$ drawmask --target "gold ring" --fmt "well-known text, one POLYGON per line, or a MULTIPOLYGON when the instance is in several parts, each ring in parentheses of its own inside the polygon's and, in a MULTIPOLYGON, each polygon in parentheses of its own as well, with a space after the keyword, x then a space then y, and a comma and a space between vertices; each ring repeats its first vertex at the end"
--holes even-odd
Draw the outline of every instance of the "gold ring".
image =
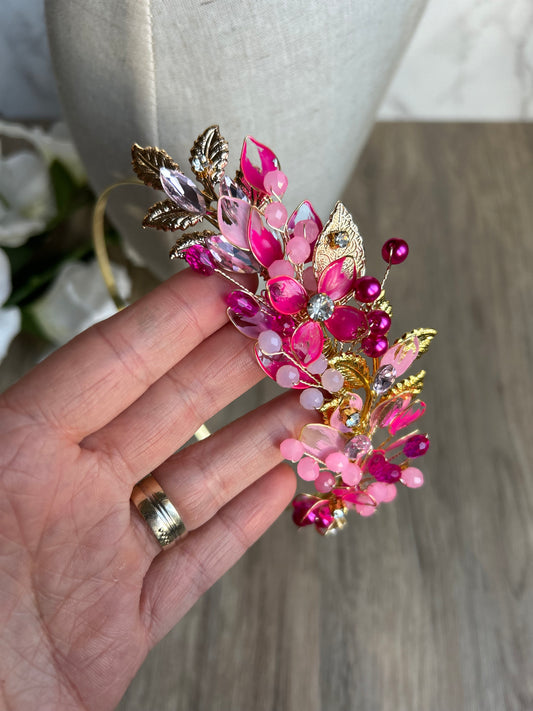
POLYGON ((158 482, 152 475, 148 475, 134 486, 131 497, 132 501, 151 530, 162 548, 167 548, 185 535, 186 529, 180 514, 170 501, 158 482))

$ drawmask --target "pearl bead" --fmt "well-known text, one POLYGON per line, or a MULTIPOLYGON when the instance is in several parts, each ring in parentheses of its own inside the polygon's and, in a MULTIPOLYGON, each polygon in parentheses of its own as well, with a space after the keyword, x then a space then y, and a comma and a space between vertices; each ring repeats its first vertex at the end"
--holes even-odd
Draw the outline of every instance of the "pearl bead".
POLYGON ((384 354, 388 347, 388 341, 386 337, 381 335, 372 335, 362 339, 361 344, 362 349, 366 355, 373 358, 377 358, 384 354))
POLYGON ((391 324, 391 318, 384 310, 374 310, 367 315, 369 330, 374 334, 384 335, 389 331, 391 324))
POLYGON ((293 237, 288 242, 286 246, 286 252, 294 264, 304 264, 309 256, 311 251, 310 244, 302 237, 293 237))
POLYGON ((271 330, 267 330, 260 333, 258 339, 258 344, 261 351, 267 355, 272 355, 280 352, 282 348, 282 340, 278 333, 271 330))
POLYGON ((315 480, 319 475, 319 467, 318 463, 309 457, 305 457, 298 462, 297 469, 298 474, 303 480, 307 481, 311 481, 315 480))
POLYGON ((304 409, 311 410, 317 409, 321 407, 324 401, 324 397, 322 393, 319 389, 311 387, 306 389, 301 392, 300 399, 300 403, 304 409))
POLYGON ((299 461, 303 455, 305 450, 303 443, 299 440, 293 438, 289 438, 281 442, 280 447, 280 451, 284 459, 294 462, 299 461))
POLYGON ((341 373, 337 369, 329 368, 322 374, 321 379, 322 384, 325 389, 333 393, 339 391, 342 387, 344 383, 344 378, 341 373))
POLYGON ((270 195, 274 195, 279 198, 283 196, 286 191, 288 184, 288 180, 285 174, 281 171, 276 169, 267 173, 264 178, 263 184, 265 189, 270 195))
POLYGON ((399 264, 406 260, 409 253, 409 247, 406 241, 402 239, 394 238, 386 241, 382 248, 382 257, 386 263, 399 264))
POLYGON ((286 388, 291 388, 299 383, 299 374, 297 368, 291 365, 282 365, 278 370, 276 374, 276 380, 279 385, 286 388))
POLYGON ((358 301, 362 303, 371 303, 376 300, 381 292, 381 284, 375 277, 369 276, 364 276, 359 278, 355 282, 355 296, 358 301))
POLYGON ((285 225, 287 218, 287 211, 284 205, 278 202, 274 202, 267 205, 264 212, 266 220, 270 226, 276 229, 280 229, 285 225))

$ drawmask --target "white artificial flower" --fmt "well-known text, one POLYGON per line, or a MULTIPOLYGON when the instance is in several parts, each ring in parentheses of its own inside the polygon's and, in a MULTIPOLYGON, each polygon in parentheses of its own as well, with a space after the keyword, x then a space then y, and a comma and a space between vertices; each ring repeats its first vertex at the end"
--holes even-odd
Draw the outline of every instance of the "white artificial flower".
MULTIPOLYGON (((32 313, 45 335, 57 345, 62 345, 78 334, 94 324, 116 313, 117 309, 108 292, 96 260, 89 262, 69 262, 61 268, 52 285, 45 295, 32 305, 32 313)), ((129 296, 131 291, 131 284, 127 271, 123 266, 111 264, 119 293, 125 301, 129 296)))
POLYGON ((56 209, 48 168, 42 159, 37 154, 26 151, 15 153, 7 157, 3 157, 0 150, 0 246, 17 247, 25 243, 28 238, 43 231, 51 218, 55 215, 56 209))
MULTIPOLYGON (((16 307, 5 307, 0 309, 0 363, 7 353, 10 344, 15 335, 20 331, 21 321, 21 317, 20 310, 16 307)), ((11 291, 11 283, 10 266, 9 261, 4 251, 0 248, 0 307, 7 299, 11 291)))
POLYGON ((73 143, 65 123, 55 123, 48 132, 39 127, 27 127, 23 125, 0 120, 0 134, 6 137, 25 140, 33 146, 41 155, 48 166, 57 158, 68 170, 75 181, 80 185, 86 182, 86 173, 80 158, 73 143))

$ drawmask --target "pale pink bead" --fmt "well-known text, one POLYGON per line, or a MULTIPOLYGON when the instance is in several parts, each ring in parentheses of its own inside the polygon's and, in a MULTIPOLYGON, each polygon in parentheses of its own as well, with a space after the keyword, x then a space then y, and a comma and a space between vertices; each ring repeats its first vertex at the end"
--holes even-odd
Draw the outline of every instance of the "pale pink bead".
POLYGON ((304 409, 311 410, 317 409, 323 405, 324 399, 322 392, 319 389, 311 387, 303 390, 300 396, 300 403, 304 409))
POLYGON ((312 374, 321 374, 325 371, 328 366, 328 360, 323 356, 319 356, 319 358, 312 363, 307 366, 307 370, 312 374))
POLYGON ((377 503, 385 502, 384 503, 392 501, 396 496, 397 491, 395 485, 393 484, 378 481, 371 484, 366 490, 367 493, 373 497, 377 503))
POLYGON ((260 333, 258 339, 258 344, 261 351, 265 354, 270 355, 275 354, 280 352, 282 348, 282 340, 278 333, 271 330, 267 330, 260 333))
POLYGON ((315 480, 315 487, 318 492, 324 493, 330 491, 333 487, 335 483, 335 477, 331 472, 327 471, 323 471, 318 474, 315 480))
POLYGON ((349 463, 342 472, 342 479, 344 483, 348 486, 356 486, 360 481, 362 477, 362 470, 357 464, 353 463, 349 463))
POLYGON ((311 481, 316 480, 319 475, 319 466, 317 462, 312 459, 308 457, 305 457, 298 462, 297 469, 298 474, 303 480, 307 481, 311 481))
POLYGON ((264 212, 266 220, 270 226, 276 229, 280 229, 285 225, 287 218, 287 211, 284 205, 278 202, 274 202, 267 205, 264 212))
POLYGON ((283 259, 279 259, 281 260, 276 260, 269 266, 268 271, 271 278, 279 276, 287 276, 294 277, 295 271, 294 265, 290 261, 283 259))
POLYGON ((282 365, 278 370, 276 374, 276 380, 279 385, 286 388, 290 388, 298 384, 299 380, 299 375, 298 371, 296 367, 291 365, 282 365))
POLYGON ((304 286, 308 292, 313 292, 317 291, 317 280, 315 276, 313 267, 309 265, 303 272, 302 280, 304 286))
POLYGON ((339 391, 342 387, 344 383, 344 378, 341 373, 337 369, 329 368, 322 374, 321 379, 323 387, 330 392, 334 393, 339 391))
POLYGON ((378 507, 364 504, 356 504, 355 509, 360 515, 364 517, 368 517, 374 514, 377 508, 378 507))
POLYGON ((285 460, 296 462, 300 460, 305 450, 303 443, 299 440, 292 438, 288 438, 281 442, 280 447, 280 451, 285 460))
POLYGON ((286 246, 286 252, 294 264, 304 264, 311 252, 311 248, 308 242, 303 237, 294 237, 289 240, 286 246))
POLYGON ((294 236, 303 237, 311 244, 315 241, 318 235, 319 231, 318 225, 312 220, 303 220, 295 224, 294 232, 294 236))
POLYGON ((288 184, 288 180, 285 174, 281 171, 276 169, 267 173, 264 178, 264 188, 269 194, 274 195, 279 198, 283 196, 286 191, 288 184))
POLYGON ((424 477, 422 472, 418 468, 412 467, 407 467, 402 471, 401 478, 402 483, 406 486, 410 488, 417 488, 423 485, 424 481, 424 477))
POLYGON ((349 465, 349 461, 345 454, 341 452, 333 452, 326 457, 325 462, 327 468, 336 473, 340 473, 349 465))

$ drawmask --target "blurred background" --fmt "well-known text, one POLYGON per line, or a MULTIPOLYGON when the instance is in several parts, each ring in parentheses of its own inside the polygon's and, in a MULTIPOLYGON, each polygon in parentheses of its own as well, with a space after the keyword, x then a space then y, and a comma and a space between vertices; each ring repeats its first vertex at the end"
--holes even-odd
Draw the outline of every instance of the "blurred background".
MULTIPOLYGON (((437 327, 439 335, 424 358, 428 410, 424 421, 433 446, 424 463, 426 484, 420 491, 400 492, 396 502, 368 520, 354 520, 337 538, 323 539, 310 530, 296 532, 287 513, 152 652, 118 708, 122 709, 291 711, 295 709, 350 711, 529 711, 533 708, 533 479, 531 446, 533 333, 531 316, 533 281, 533 5, 531 0, 430 0, 380 106, 377 121, 342 197, 364 235, 368 264, 379 264, 380 245, 391 236, 404 236, 412 246, 408 261, 392 273, 387 288, 398 334, 419 326, 437 327)), ((0 255, 0 306, 0 390, 8 386, 46 352, 113 310, 88 245, 91 195, 79 160, 63 128, 53 125, 62 118, 46 37, 43 4, 37 0, 3 0, 0 29, 0 111, 3 154, 0 173, 0 255), (11 158, 29 144, 37 157, 11 158)), ((125 260, 117 235, 110 231, 111 251, 122 293, 135 299, 157 281, 144 267, 125 260)), ((276 388, 263 384, 208 423, 214 430, 272 395, 276 388)))

